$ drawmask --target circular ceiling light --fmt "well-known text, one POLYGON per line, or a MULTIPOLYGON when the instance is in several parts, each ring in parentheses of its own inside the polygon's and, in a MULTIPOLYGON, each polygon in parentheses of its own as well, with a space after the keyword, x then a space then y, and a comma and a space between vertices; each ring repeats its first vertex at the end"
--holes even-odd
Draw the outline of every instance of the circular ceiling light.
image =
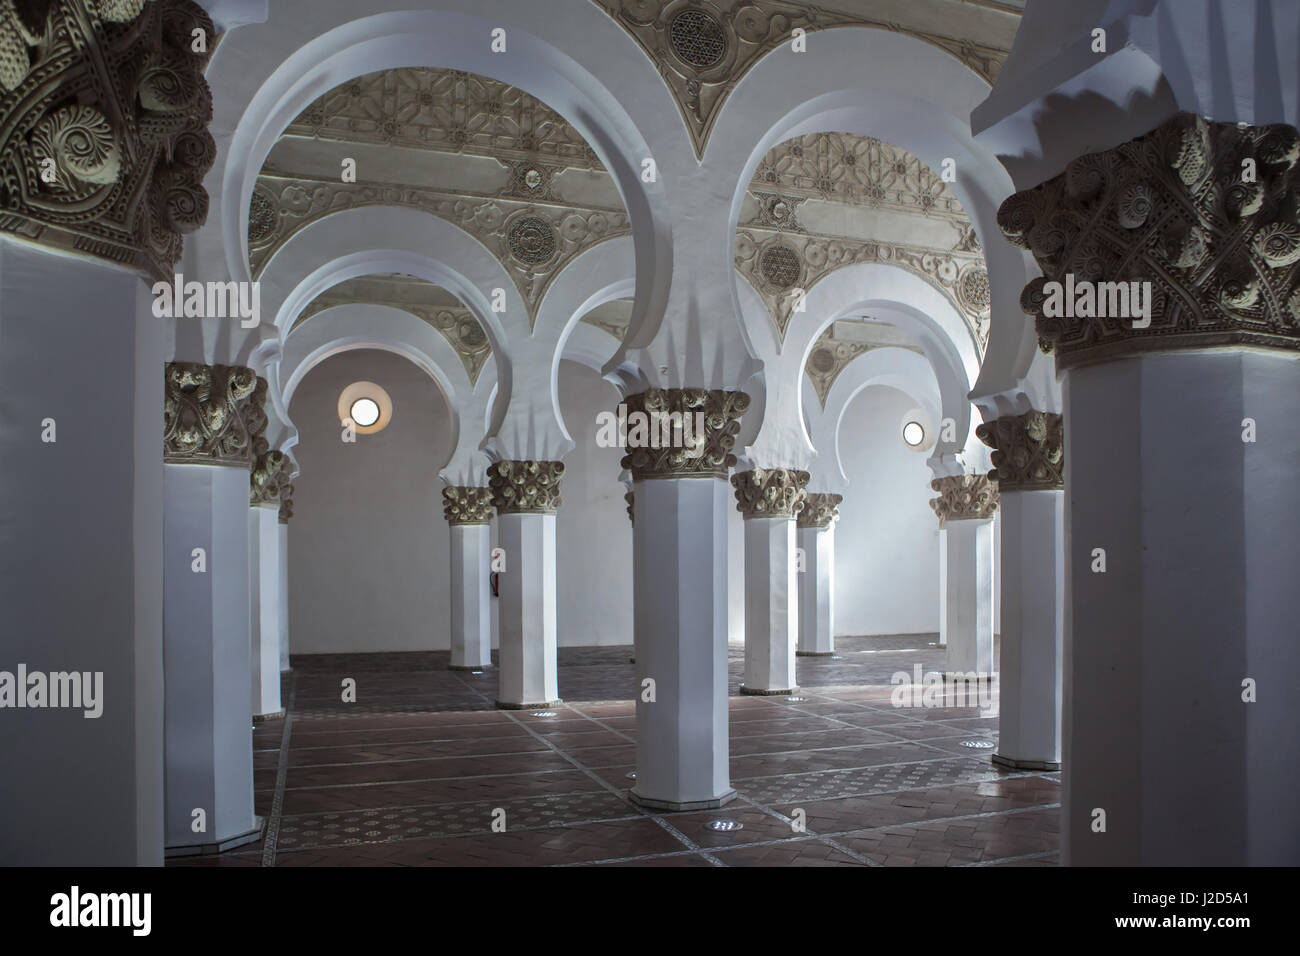
POLYGON ((903 426, 902 435, 904 442, 911 447, 916 447, 922 444, 925 439, 925 431, 922 425, 916 421, 909 421, 903 426))
POLYGON ((350 416, 356 424, 365 427, 373 426, 380 418, 380 407, 372 398, 364 397, 353 402, 350 411, 350 416))
POLYGON ((348 385, 340 394, 337 408, 340 422, 354 429, 357 434, 374 434, 384 429, 391 420, 393 405, 391 398, 382 387, 372 382, 360 381, 348 385))

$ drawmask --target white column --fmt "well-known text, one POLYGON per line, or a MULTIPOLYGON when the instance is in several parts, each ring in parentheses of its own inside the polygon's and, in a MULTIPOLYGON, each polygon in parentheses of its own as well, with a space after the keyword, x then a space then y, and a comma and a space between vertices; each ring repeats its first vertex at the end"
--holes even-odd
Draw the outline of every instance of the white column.
POLYGON ((450 547, 450 591, 451 605, 450 668, 454 670, 477 670, 491 666, 491 628, 489 579, 490 555, 490 527, 488 523, 474 524, 453 524, 449 527, 450 547))
POLYGON ((1060 770, 1064 599, 1064 494, 1057 490, 1019 491, 1003 489, 1000 494, 1002 546, 1002 627, 999 672, 999 740, 993 763, 1023 770, 1060 770))
POLYGON ((992 518, 949 519, 946 525, 940 560, 943 564, 941 579, 945 587, 940 642, 947 646, 947 669, 948 673, 977 671, 982 675, 991 675, 993 670, 993 570, 994 562, 992 518))
POLYGON ((289 606, 288 597, 288 518, 282 517, 278 520, 277 543, 278 580, 279 594, 277 604, 279 613, 278 624, 280 667, 282 672, 290 670, 289 606))
POLYGON ((8 866, 159 866, 162 861, 162 498, 161 429, 163 348, 162 325, 148 312, 148 289, 133 272, 44 250, 0 237, 0 610, 0 672, 74 672, 99 676, 100 698, 93 707, 0 709, 0 856, 8 866))
POLYGON ((798 605, 799 611, 798 656, 831 656, 834 652, 834 623, 833 606, 834 584, 834 524, 823 527, 798 527, 796 533, 798 546, 804 554, 804 571, 798 574, 799 590, 798 605))
POLYGON ((556 652, 557 647, 555 514, 507 513, 498 516, 499 547, 505 551, 506 569, 499 577, 499 626, 500 630, 498 707, 524 709, 559 704, 556 652))
POLYGON ((273 504, 254 506, 249 509, 250 613, 250 656, 253 717, 260 718, 283 716, 280 688, 281 653, 280 616, 281 583, 280 579, 278 501, 273 504))
POLYGON ((1224 350, 1130 358, 1071 369, 1063 375, 1066 460, 1066 580, 1063 853, 1070 865, 1287 865, 1300 858, 1300 743, 1295 677, 1300 671, 1300 641, 1296 640, 1296 583, 1300 568, 1300 498, 1296 494, 1300 441, 1300 367, 1294 354, 1224 350), (1106 812, 1106 832, 1093 830, 1098 807, 1106 812), (1254 422, 1254 441, 1244 441, 1246 418, 1254 422), (1245 701, 1247 681, 1254 681, 1254 702, 1245 701))
POLYGON ((631 795, 637 803, 654 808, 680 810, 719 807, 736 796, 729 782, 729 748, 727 718, 727 485, 716 477, 646 479, 635 483, 634 551, 637 582, 634 593, 637 674, 654 681, 654 701, 647 701, 639 683, 637 702, 637 779, 631 795))
POLYGON ((752 517, 745 515, 745 668, 741 693, 764 695, 791 693, 795 686, 795 643, 798 625, 798 594, 797 573, 794 562, 795 532, 794 519, 789 517, 752 517))
POLYGON ((248 467, 167 463, 165 469, 164 580, 164 649, 166 692, 166 844, 169 854, 230 847, 257 838, 261 824, 253 813, 249 618, 248 467), (202 549, 202 565, 198 565, 194 549, 202 549), (205 823, 202 833, 195 830, 199 819, 205 823))

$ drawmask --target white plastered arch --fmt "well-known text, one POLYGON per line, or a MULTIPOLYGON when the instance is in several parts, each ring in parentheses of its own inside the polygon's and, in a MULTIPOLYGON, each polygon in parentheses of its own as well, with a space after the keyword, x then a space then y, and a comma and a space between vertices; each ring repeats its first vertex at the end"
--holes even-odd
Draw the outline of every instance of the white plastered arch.
POLYGON ((975 142, 970 131, 970 113, 990 91, 987 83, 950 54, 922 40, 893 31, 861 27, 844 27, 810 33, 807 53, 793 53, 787 43, 767 54, 744 75, 728 99, 707 146, 706 162, 735 166, 728 172, 735 184, 727 236, 734 236, 745 191, 762 157, 776 144, 795 136, 824 131, 838 131, 878 138, 903 148, 937 170, 948 157, 956 162, 957 178, 951 186, 979 235, 990 276, 992 323, 990 341, 977 377, 970 378, 976 394, 991 394, 1016 388, 1028 371, 1036 350, 1036 339, 1019 306, 1020 292, 1036 271, 1028 256, 1005 241, 996 224, 997 205, 1014 190, 1009 175, 991 152, 975 142), (807 58, 815 57, 819 68, 810 70, 807 58))
POLYGON ((287 125, 319 95, 354 77, 400 67, 451 68, 488 76, 529 92, 565 117, 587 141, 617 184, 632 224, 636 252, 637 293, 633 317, 664 307, 672 271, 663 176, 646 183, 641 176, 643 159, 655 155, 661 167, 677 165, 689 150, 676 108, 653 66, 623 29, 584 0, 550 0, 545 4, 521 4, 504 0, 438 0, 438 9, 409 10, 410 0, 374 0, 360 19, 353 0, 278 0, 268 26, 231 33, 219 47, 207 74, 218 104, 213 126, 219 158, 207 180, 214 216, 196 245, 223 258, 230 277, 248 280, 247 229, 249 204, 255 181, 269 152, 287 125), (506 30, 507 54, 493 53, 490 42, 496 29, 506 30), (661 144, 655 153, 646 143, 651 140, 661 144))
POLYGON ((877 385, 888 386, 908 395, 935 421, 941 417, 942 403, 939 386, 933 368, 924 357, 905 349, 886 347, 873 350, 852 360, 834 381, 824 407, 817 405, 809 416, 813 442, 818 451, 817 465, 809 487, 812 492, 845 494, 850 481, 843 468, 840 447, 843 418, 850 404, 864 389, 877 385))

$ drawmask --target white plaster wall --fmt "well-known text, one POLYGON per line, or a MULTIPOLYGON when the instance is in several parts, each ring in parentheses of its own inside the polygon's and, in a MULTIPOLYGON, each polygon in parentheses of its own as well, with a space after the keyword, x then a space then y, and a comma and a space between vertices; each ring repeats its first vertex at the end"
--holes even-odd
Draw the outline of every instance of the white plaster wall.
MULTIPOLYGON (((291 649, 292 654, 447 649, 449 645, 449 543, 437 473, 449 451, 450 419, 439 391, 425 374, 400 356, 365 349, 332 357, 310 372, 294 396, 290 412, 302 438, 295 450, 303 473, 295 482, 295 516, 292 520, 289 589, 291 649), (393 420, 385 430, 348 445, 340 441, 336 402, 343 387, 360 379, 383 385, 394 401, 393 420)), ((562 646, 632 643, 631 531, 619 478, 620 449, 595 446, 596 412, 617 407, 618 392, 589 368, 564 361, 559 374, 559 391, 567 425, 578 447, 567 457, 557 529, 558 643, 562 646)))
MULTIPOLYGON (((910 451, 901 439, 902 417, 916 406, 915 400, 896 389, 874 385, 860 392, 846 410, 840 426, 840 451, 849 483, 836 531, 835 628, 837 635, 869 635, 939 632, 939 524, 928 502, 936 494, 929 488, 933 475, 925 463, 926 453, 910 451)), ((994 632, 1000 632, 1000 520, 994 520, 994 632)))
POLYGON ((841 422, 840 443, 842 461, 850 483, 842 505, 836 535, 835 628, 838 635, 869 635, 937 632, 939 627, 939 544, 937 519, 929 506, 931 473, 926 464, 926 453, 908 450, 900 435, 903 416, 917 404, 910 396, 889 387, 873 386, 863 390, 849 405, 841 422))
POLYGON ((390 353, 362 349, 332 357, 308 374, 293 397, 290 413, 301 434, 295 451, 302 474, 296 479, 289 560, 290 646, 291 654, 449 649, 449 546, 447 526, 442 514, 440 468, 450 452, 451 419, 433 379, 404 358, 390 353), (384 431, 358 436, 355 445, 342 442, 336 404, 341 390, 356 380, 371 380, 387 390, 393 401, 392 421, 384 431))
POLYGON ((600 411, 615 411, 620 400, 617 389, 587 367, 565 360, 560 366, 558 383, 560 403, 566 427, 576 446, 565 458, 566 469, 561 487, 562 504, 557 521, 557 588, 558 646, 632 644, 632 529, 626 513, 625 487, 619 480, 623 450, 596 446, 597 415, 600 411))

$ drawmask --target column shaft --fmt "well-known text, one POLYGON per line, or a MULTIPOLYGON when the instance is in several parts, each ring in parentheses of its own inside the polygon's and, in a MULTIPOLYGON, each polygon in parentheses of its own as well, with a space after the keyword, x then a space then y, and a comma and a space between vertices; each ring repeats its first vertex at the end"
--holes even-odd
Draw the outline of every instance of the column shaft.
POLYGON ((946 589, 941 622, 941 643, 947 646, 947 668, 949 672, 978 672, 982 675, 991 675, 993 671, 993 536, 992 519, 964 519, 947 521, 941 560, 944 566, 941 576, 946 589))
POLYGON ((799 527, 796 534, 798 546, 804 553, 805 569, 798 577, 798 602, 799 626, 797 656, 831 656, 834 652, 834 616, 833 612, 835 547, 833 526, 825 528, 799 527))
POLYGON ((506 569, 499 577, 499 626, 500 630, 498 706, 514 709, 548 706, 559 702, 556 657, 557 646, 555 514, 507 513, 498 516, 498 541, 506 556, 506 569))
POLYGON ((635 541, 637 584, 634 594, 637 676, 654 680, 654 701, 646 701, 641 683, 637 688, 637 776, 632 798, 646 806, 676 810, 717 807, 736 796, 729 783, 727 711, 727 486, 722 481, 705 478, 643 480, 636 483, 635 541))
POLYGON ((277 603, 278 613, 278 630, 280 670, 284 672, 290 669, 289 605, 288 598, 288 524, 284 521, 278 522, 276 559, 278 567, 277 580, 279 595, 277 603))
POLYGON ((250 655, 253 716, 265 718, 283 714, 280 689, 281 651, 280 617, 281 590, 279 552, 280 538, 277 505, 249 508, 250 614, 250 655))
POLYGON ((451 605, 450 668, 475 670, 491 666, 491 624, 489 603, 490 529, 489 524, 450 525, 450 591, 451 605))
POLYGON ((795 686, 795 644, 798 626, 798 588, 795 561, 795 526, 793 518, 747 517, 744 524, 745 542, 745 656, 744 679, 741 692, 748 694, 789 694, 795 686))

